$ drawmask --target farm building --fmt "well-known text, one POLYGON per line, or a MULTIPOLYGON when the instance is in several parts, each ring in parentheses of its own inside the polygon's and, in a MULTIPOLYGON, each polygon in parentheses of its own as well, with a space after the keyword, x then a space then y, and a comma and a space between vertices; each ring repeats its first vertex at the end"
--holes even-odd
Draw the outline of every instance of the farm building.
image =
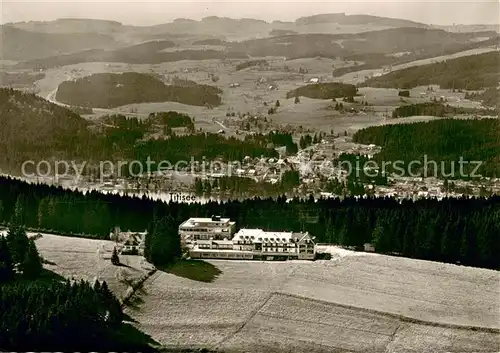
POLYGON ((213 240, 199 240, 192 243, 193 247, 190 251, 191 258, 213 258, 236 259, 280 260, 295 259, 314 260, 316 252, 316 246, 313 239, 308 233, 280 232, 268 232, 261 229, 242 229, 236 233, 231 241, 225 240, 221 241, 213 240))
POLYGON ((119 227, 116 227, 110 235, 110 239, 116 242, 121 244, 121 252, 124 253, 139 254, 143 254, 144 248, 144 243, 146 232, 136 232, 126 231, 128 232, 121 231, 119 227))

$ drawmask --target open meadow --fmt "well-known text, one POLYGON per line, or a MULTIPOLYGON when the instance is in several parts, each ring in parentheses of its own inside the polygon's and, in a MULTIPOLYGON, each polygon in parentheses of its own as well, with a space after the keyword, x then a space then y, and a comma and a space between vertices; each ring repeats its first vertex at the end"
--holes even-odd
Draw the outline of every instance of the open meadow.
MULTIPOLYGON (((333 254, 331 260, 274 262, 217 260, 193 261, 153 274, 139 291, 125 311, 134 321, 134 325, 164 347, 212 348, 225 352, 371 352, 397 353, 403 352, 496 352, 500 346, 500 314, 498 310, 498 299, 500 295, 500 274, 496 271, 366 253, 353 252, 332 246, 318 246, 319 250, 333 254)), ((111 289, 121 297, 129 290, 127 280, 139 279, 151 268, 140 256, 119 256, 124 266, 113 266, 109 260, 114 242, 44 234, 35 241, 45 263, 45 268, 67 278, 107 281, 111 289)))
MULTIPOLYGON (((43 234, 42 237, 36 240, 36 244, 40 254, 45 261, 44 266, 47 269, 67 278, 84 279, 82 280, 92 281, 96 279, 107 282, 110 288, 117 296, 122 297, 129 288, 129 284, 146 274, 151 267, 142 257, 129 255, 120 255, 121 266, 114 266, 111 262, 111 255, 115 245, 113 241, 98 240, 43 234)), ((35 234, 28 233, 29 237, 35 234)))
POLYGON ((375 352, 493 352, 498 350, 500 319, 498 300, 500 292, 500 275, 494 271, 378 255, 354 253, 331 247, 329 251, 335 253, 331 261, 264 262, 211 260, 207 262, 222 271, 211 283, 195 281, 159 271, 146 281, 141 298, 142 304, 129 310, 128 314, 138 321, 138 327, 165 346, 207 346, 229 352, 283 352, 300 351, 323 352, 350 352, 354 351, 375 352))

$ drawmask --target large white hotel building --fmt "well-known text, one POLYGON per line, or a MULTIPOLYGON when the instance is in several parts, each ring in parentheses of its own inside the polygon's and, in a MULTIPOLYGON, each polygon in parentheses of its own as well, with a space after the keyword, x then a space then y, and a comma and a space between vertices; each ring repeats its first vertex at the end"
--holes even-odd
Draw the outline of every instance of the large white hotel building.
POLYGON ((235 233, 235 222, 231 222, 229 218, 213 217, 211 218, 191 218, 180 225, 179 230, 183 244, 190 247, 190 258, 235 259, 284 260, 293 259, 315 260, 316 245, 312 236, 308 233, 284 232, 270 232, 259 229, 242 229, 235 233))
POLYGON ((182 223, 179 227, 179 231, 183 244, 192 244, 199 240, 216 240, 231 239, 236 230, 235 226, 235 222, 231 222, 229 218, 222 218, 219 216, 213 216, 210 218, 191 218, 182 223))

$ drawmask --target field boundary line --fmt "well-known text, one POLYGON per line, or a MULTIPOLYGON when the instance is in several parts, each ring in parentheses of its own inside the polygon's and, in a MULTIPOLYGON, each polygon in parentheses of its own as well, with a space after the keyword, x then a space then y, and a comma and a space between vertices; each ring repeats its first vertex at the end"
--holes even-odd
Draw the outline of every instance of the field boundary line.
POLYGON ((261 305, 257 306, 244 321, 240 324, 238 326, 235 331, 231 334, 227 336, 217 343, 213 345, 210 349, 216 349, 221 346, 225 343, 230 339, 239 333, 246 325, 249 321, 253 319, 260 310, 268 303, 270 299, 278 293, 279 292, 272 292, 267 295, 267 296, 261 305))
POLYGON ((121 302, 122 307, 125 306, 141 287, 143 287, 144 282, 150 278, 157 272, 157 268, 153 268, 153 269, 149 271, 142 277, 136 282, 131 285, 125 292, 125 295, 122 297, 121 302))
POLYGON ((418 324, 435 327, 454 329, 458 329, 490 333, 500 334, 500 328, 487 327, 470 325, 465 325, 446 323, 424 320, 398 314, 366 308, 326 301, 324 300, 310 298, 294 294, 279 292, 275 292, 274 294, 292 298, 304 300, 323 304, 332 306, 336 306, 348 309, 362 311, 368 313, 394 318, 403 322, 418 324))
POLYGON ((403 323, 401 321, 398 326, 390 336, 390 340, 387 345, 386 348, 385 353, 389 353, 392 351, 390 347, 394 341, 398 332, 401 328, 403 323))

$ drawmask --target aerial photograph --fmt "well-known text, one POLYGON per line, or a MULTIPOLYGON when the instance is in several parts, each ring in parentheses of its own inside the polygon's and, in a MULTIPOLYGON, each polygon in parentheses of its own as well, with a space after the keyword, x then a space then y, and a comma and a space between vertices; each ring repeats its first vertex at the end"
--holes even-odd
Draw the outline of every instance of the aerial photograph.
POLYGON ((161 0, 0 0, 0 352, 293 353, 500 353, 500 3, 496 0, 351 1, 161 0))

